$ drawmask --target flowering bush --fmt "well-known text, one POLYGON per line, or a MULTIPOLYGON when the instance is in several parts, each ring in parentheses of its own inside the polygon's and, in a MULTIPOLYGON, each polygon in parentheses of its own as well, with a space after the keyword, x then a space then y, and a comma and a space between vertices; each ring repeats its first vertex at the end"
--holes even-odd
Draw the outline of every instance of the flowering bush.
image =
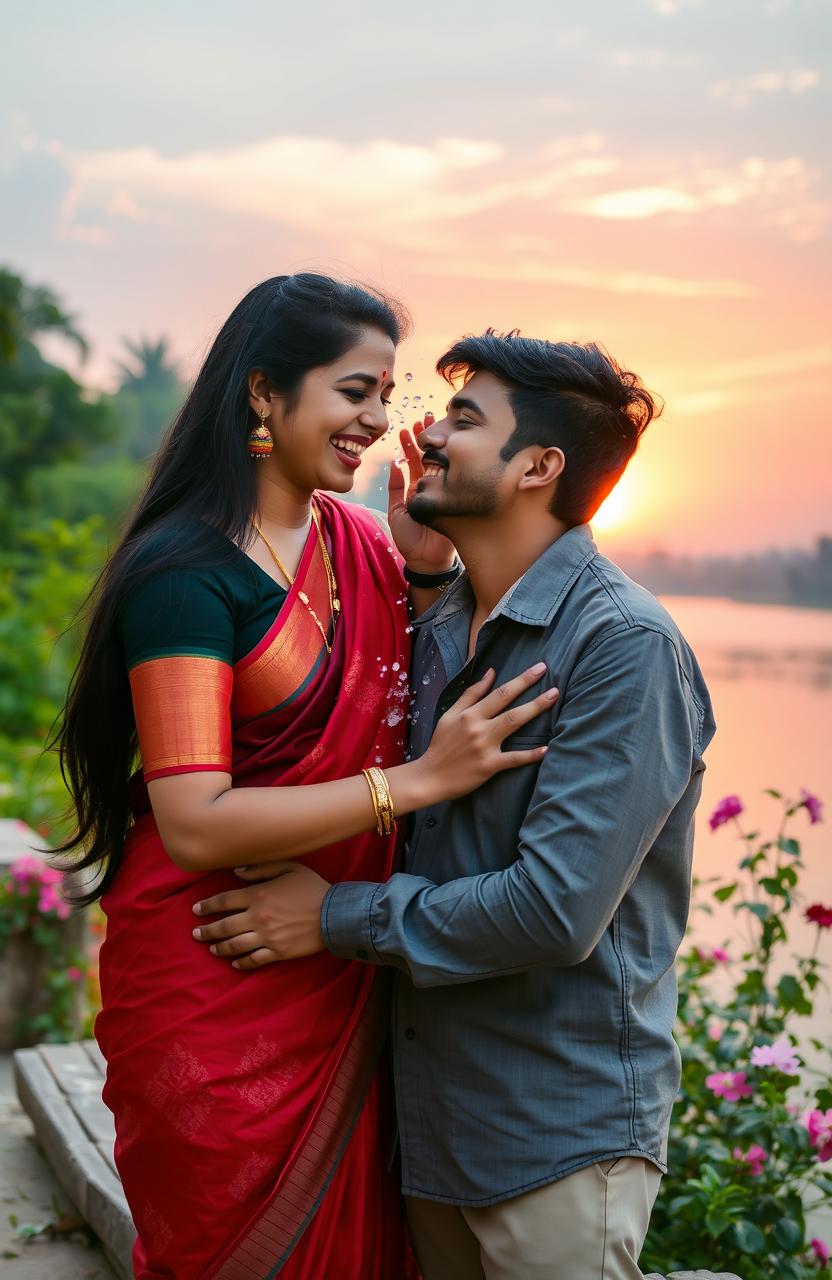
POLYGON ((84 956, 68 945, 62 923, 68 919, 72 910, 61 892, 63 875, 33 855, 25 854, 12 863, 8 871, 0 874, 0 951, 4 950, 13 936, 28 938, 45 958, 44 984, 46 1000, 44 1009, 28 1016, 18 1030, 22 1039, 66 1040, 74 1034, 73 1013, 76 991, 85 979, 84 956))
POLYGON ((745 1280, 805 1280, 830 1275, 828 1245, 807 1232, 806 1211, 832 1202, 832 1170, 823 1167, 832 1157, 832 1078, 829 1071, 829 1044, 795 1033, 795 1021, 811 1016, 818 993, 826 988, 817 951, 824 930, 832 928, 832 908, 816 902, 803 909, 803 917, 815 929, 811 954, 788 957, 788 925, 803 905, 799 890, 801 847, 789 830, 799 815, 812 824, 822 821, 822 802, 806 790, 794 802, 773 791, 766 792, 782 807, 777 835, 765 841, 739 823, 746 808, 738 795, 724 798, 709 818, 712 833, 731 825, 742 847, 737 876, 708 882, 717 903, 729 903, 747 935, 740 959, 731 960, 731 948, 692 947, 679 958, 679 1009, 677 1037, 682 1057, 682 1083, 671 1124, 668 1165, 641 1260, 642 1270, 662 1272, 698 1268, 734 1271, 745 1280))

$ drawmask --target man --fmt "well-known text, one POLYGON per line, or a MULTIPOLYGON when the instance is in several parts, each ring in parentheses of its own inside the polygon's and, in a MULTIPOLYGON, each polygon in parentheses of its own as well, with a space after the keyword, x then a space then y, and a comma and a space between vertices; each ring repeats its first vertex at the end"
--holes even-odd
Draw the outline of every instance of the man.
POLYGON ((500 774, 468 797, 418 813, 409 830, 405 869, 385 884, 344 883, 331 887, 306 867, 293 865, 258 891, 256 911, 250 888, 203 903, 204 912, 243 911, 202 931, 243 968, 328 947, 337 955, 399 969, 392 1024, 403 1183, 415 1245, 425 1280, 632 1280, 663 1170, 669 1117, 679 1081, 678 1054, 670 1034, 677 1000, 672 966, 688 912, 694 811, 700 794, 704 749, 715 731, 709 698, 695 659, 663 607, 596 551, 587 522, 620 477, 655 409, 641 383, 594 345, 554 344, 490 332, 458 342, 437 364, 449 381, 465 380, 442 419, 421 434, 423 475, 408 506, 413 518, 452 540, 467 570, 416 624, 410 752, 424 752, 436 718, 491 666, 503 681, 542 659, 561 695, 557 703, 508 743, 550 744, 543 763, 500 774))

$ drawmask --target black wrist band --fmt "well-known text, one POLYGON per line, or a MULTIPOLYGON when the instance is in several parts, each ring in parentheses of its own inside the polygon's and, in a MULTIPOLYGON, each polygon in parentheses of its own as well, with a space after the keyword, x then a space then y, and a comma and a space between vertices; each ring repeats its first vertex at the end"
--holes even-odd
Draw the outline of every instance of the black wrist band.
POLYGON ((403 569, 404 578, 410 584, 416 587, 428 589, 434 589, 448 585, 458 577, 462 570, 462 563, 458 560, 449 569, 435 574, 419 573, 408 568, 406 564, 403 569))

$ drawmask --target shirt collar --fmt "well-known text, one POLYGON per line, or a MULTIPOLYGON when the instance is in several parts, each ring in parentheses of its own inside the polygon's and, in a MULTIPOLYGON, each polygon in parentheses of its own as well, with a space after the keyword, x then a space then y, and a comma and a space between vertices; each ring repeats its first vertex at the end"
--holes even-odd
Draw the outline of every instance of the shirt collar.
MULTIPOLYGON (((529 567, 520 579, 507 591, 490 616, 503 615, 524 624, 545 626, 551 622, 570 588, 597 551, 589 524, 583 524, 572 528, 555 540, 529 567)), ((473 595, 467 573, 463 573, 448 589, 414 624, 420 626, 428 622, 435 625, 472 606, 473 595)))

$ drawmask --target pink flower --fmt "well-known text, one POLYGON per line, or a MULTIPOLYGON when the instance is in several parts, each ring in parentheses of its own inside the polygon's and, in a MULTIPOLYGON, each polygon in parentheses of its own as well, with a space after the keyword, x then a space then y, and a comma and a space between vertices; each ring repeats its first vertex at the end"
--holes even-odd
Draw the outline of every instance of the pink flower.
POLYGON ((794 1075, 798 1073, 800 1064, 794 1054, 792 1046, 787 1037, 783 1036, 772 1044, 756 1046, 752 1049, 751 1060, 753 1065, 759 1067, 771 1067, 788 1075, 794 1075))
POLYGON ((755 1144, 750 1147, 745 1153, 738 1147, 734 1148, 732 1153, 735 1160, 748 1164, 751 1176, 757 1177, 761 1175, 764 1163, 768 1158, 768 1153, 760 1146, 755 1144))
POLYGON ((705 1083, 717 1097, 723 1097, 729 1101, 736 1101, 743 1097, 749 1097, 752 1093, 752 1088, 746 1083, 747 1073, 743 1072, 719 1072, 707 1076, 705 1083))
POLYGON ((716 807, 710 817, 709 822, 711 830, 713 831, 739 815, 744 811, 744 806, 740 798, 734 794, 723 798, 716 807))
POLYGON ((42 861, 32 854, 23 854, 11 864, 9 870, 12 877, 20 887, 31 879, 40 880, 43 872, 46 868, 42 861))
POLYGON ((828 928, 832 927, 832 907, 826 907, 819 903, 815 903, 808 907, 804 913, 805 918, 810 922, 816 924, 820 928, 828 928))
MULTIPOLYGON (((43 914, 54 914, 61 920, 67 919, 70 914, 70 906, 61 895, 56 883, 52 881, 41 885, 38 900, 38 911, 43 914)), ((57 881, 61 879, 60 874, 57 881)))
POLYGON ((809 815, 811 825, 813 825, 822 821, 822 811, 823 803, 821 799, 804 788, 801 791, 800 805, 806 809, 809 815))
POLYGON ((717 1019, 713 1019, 708 1025, 707 1032, 709 1039, 716 1041, 720 1040, 727 1024, 717 1019))
POLYGON ((821 1266, 826 1266, 829 1260, 830 1254, 829 1250, 825 1243, 818 1238, 812 1238, 809 1243, 812 1250, 821 1266))
POLYGON ((67 970, 67 976, 71 982, 79 982, 83 980, 83 973, 81 969, 76 966, 70 966, 67 970))
POLYGON ((832 1158, 832 1108, 825 1111, 816 1109, 808 1112, 803 1116, 803 1122, 808 1132, 811 1144, 817 1149, 819 1161, 825 1161, 832 1158))
POLYGON ((699 960, 705 962, 710 961, 718 963, 726 964, 730 962, 730 957, 726 950, 718 947, 708 948, 698 946, 694 948, 696 956, 699 960))

